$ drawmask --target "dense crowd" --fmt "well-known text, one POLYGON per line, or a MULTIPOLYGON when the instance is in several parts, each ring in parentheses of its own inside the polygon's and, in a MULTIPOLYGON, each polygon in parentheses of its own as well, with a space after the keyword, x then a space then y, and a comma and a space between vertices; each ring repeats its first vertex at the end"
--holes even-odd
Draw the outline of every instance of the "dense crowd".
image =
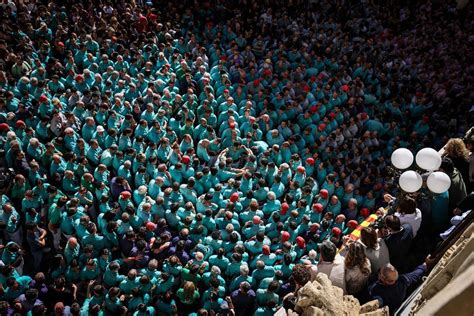
POLYGON ((393 313, 428 269, 424 259, 451 225, 456 223, 472 208, 474 182, 473 137, 465 134, 473 123, 472 55, 472 6, 462 7, 451 1, 395 1, 388 5, 374 1, 157 1, 3 1, 0 5, 0 138, 2 179, 0 197, 0 315, 273 315, 278 309, 291 307, 298 289, 320 273, 326 273, 334 284, 363 302, 376 299, 393 313), (415 151, 423 147, 444 148, 442 168, 453 181, 448 192, 434 195, 423 189, 415 195, 400 195, 389 155, 401 146, 415 151), (380 214, 381 221, 361 230, 359 241, 349 235, 371 214, 380 214))

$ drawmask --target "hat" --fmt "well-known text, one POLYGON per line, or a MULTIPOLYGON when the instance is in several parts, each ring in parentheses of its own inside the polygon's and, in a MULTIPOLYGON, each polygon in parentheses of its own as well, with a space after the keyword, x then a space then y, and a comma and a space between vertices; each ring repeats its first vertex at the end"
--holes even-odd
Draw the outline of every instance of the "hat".
POLYGON ((262 253, 265 255, 269 255, 270 253, 270 247, 267 245, 263 245, 262 249, 262 253))
POLYGON ((6 132, 10 130, 9 125, 5 123, 1 123, 0 126, 0 132, 6 132))
POLYGON ((84 76, 79 74, 79 76, 78 74, 75 78, 76 81, 83 81, 84 80, 84 76))
POLYGON ((286 214, 289 208, 289 205, 285 202, 281 204, 281 212, 284 216, 286 214))
POLYGON ((316 113, 318 109, 319 108, 315 105, 314 105, 310 107, 309 110, 311 113, 316 113))
POLYGON ((259 216, 254 216, 253 219, 253 224, 257 225, 260 224, 261 219, 260 218, 259 216))
POLYGON ((40 102, 46 102, 48 101, 48 97, 45 95, 41 95, 38 100, 40 102))
POLYGON ((231 202, 235 202, 238 201, 239 197, 239 194, 237 192, 233 192, 235 193, 232 193, 229 199, 231 202))
POLYGON ((303 237, 299 236, 296 238, 296 242, 297 244, 300 248, 304 248, 305 246, 305 241, 303 237))
POLYGON ((364 120, 368 118, 368 114, 364 112, 362 113, 361 114, 361 119, 364 120))
POLYGON ((257 80, 254 80, 253 84, 256 88, 260 83, 259 79, 255 79, 257 80))
POLYGON ((320 203, 316 203, 314 204, 313 205, 313 209, 318 213, 322 213, 322 212, 324 208, 324 206, 320 203))
POLYGON ((333 119, 337 116, 336 115, 334 112, 331 112, 329 115, 330 118, 333 119))
POLYGON ((304 173, 305 172, 305 168, 302 166, 298 166, 297 168, 297 172, 304 173))
POLYGON ((98 133, 99 132, 104 132, 105 130, 103 126, 99 125, 98 125, 96 129, 98 133))
POLYGON ((22 127, 26 127, 26 126, 25 122, 21 120, 17 120, 15 124, 16 127, 18 128, 22 127))
POLYGON ((320 131, 324 131, 326 127, 326 124, 322 123, 320 125, 319 123, 318 130, 320 131))
POLYGON ((282 237, 282 242, 285 242, 289 240, 290 239, 290 235, 289 232, 285 231, 282 231, 281 235, 282 237))
POLYGON ((230 90, 226 89, 225 88, 224 93, 229 93, 229 91, 230 90))
POLYGON ((62 42, 58 42, 57 45, 59 47, 65 47, 65 44, 62 42))
POLYGON ((332 233, 335 237, 339 237, 341 234, 342 233, 340 228, 336 227, 333 227, 332 229, 332 233))
POLYGON ((157 225, 155 223, 151 222, 147 222, 146 225, 146 229, 149 231, 153 231, 155 230, 157 225))
POLYGON ((342 89, 344 92, 348 92, 350 89, 348 85, 344 85, 343 84, 342 89))
POLYGON ((309 157, 311 158, 307 158, 306 161, 306 163, 311 166, 313 166, 315 162, 313 158, 309 157))
POLYGON ((350 220, 349 222, 348 220, 347 226, 352 229, 354 229, 358 226, 358 222, 355 220, 350 220))
POLYGON ((329 196, 329 192, 325 189, 321 189, 319 193, 321 197, 324 197, 322 198, 327 199, 329 196))
POLYGON ((229 123, 229 127, 232 129, 236 128, 235 127, 235 123, 234 122, 230 122, 232 123, 229 123))
POLYGON ((363 216, 365 218, 369 216, 370 214, 370 212, 368 208, 362 208, 360 212, 361 216, 363 216))
POLYGON ((190 162, 190 157, 186 155, 184 155, 183 157, 182 155, 181 161, 185 164, 189 164, 190 162))
POLYGON ((121 198, 123 199, 127 199, 131 198, 131 193, 128 191, 122 191, 120 194, 121 198))

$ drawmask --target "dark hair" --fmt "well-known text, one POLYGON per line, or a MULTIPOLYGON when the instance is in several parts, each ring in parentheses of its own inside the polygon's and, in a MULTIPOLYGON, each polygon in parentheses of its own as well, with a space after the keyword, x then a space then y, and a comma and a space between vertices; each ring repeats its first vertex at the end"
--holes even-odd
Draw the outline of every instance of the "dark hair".
POLYGON ((291 275, 294 282, 301 286, 303 286, 310 281, 311 277, 311 271, 309 267, 301 264, 297 264, 293 267, 292 271, 292 275, 291 275))
POLYGON ((371 249, 375 249, 377 245, 378 241, 377 240, 378 238, 376 230, 371 227, 364 227, 361 231, 361 241, 367 248, 371 249))
POLYGON ((329 262, 330 262, 334 261, 337 251, 335 244, 330 241, 326 240, 320 244, 319 247, 320 254, 323 260, 329 262))
POLYGON ((416 211, 416 200, 409 196, 407 196, 402 199, 401 200, 399 204, 399 212, 403 214, 414 214, 416 211))
POLYGON ((385 223, 388 228, 394 231, 398 231, 401 229, 401 225, 400 220, 397 216, 392 215, 388 215, 385 219, 385 223))

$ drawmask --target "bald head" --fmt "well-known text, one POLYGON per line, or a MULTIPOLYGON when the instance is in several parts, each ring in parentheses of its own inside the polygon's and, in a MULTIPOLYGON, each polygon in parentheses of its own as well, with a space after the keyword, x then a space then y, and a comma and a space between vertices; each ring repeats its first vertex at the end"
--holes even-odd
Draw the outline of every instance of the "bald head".
POLYGON ((396 283, 398 279, 398 272, 394 266, 392 264, 388 263, 381 268, 379 274, 379 280, 384 284, 388 285, 392 285, 396 283))

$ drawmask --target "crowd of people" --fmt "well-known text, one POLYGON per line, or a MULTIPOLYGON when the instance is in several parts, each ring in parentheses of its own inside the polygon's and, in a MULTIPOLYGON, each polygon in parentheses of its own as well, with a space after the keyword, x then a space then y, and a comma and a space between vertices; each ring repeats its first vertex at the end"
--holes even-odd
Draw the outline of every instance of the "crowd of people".
POLYGON ((0 5, 0 139, 1 156, 0 229, 0 315, 272 315, 280 308, 291 308, 298 290, 321 272, 346 293, 353 295, 362 303, 375 299, 393 313, 428 269, 424 260, 444 232, 472 208, 474 182, 473 137, 465 134, 473 123, 472 54, 472 6, 462 7, 451 1, 393 1, 388 5, 374 1, 142 1, 25 1, 4 0, 0 5), (452 178, 450 191, 435 195, 424 189, 413 195, 400 194, 389 156, 396 148, 407 147, 414 152, 426 146, 444 150, 441 169, 452 178), (378 214, 381 220, 361 231, 358 241, 349 236, 370 214, 378 214))

